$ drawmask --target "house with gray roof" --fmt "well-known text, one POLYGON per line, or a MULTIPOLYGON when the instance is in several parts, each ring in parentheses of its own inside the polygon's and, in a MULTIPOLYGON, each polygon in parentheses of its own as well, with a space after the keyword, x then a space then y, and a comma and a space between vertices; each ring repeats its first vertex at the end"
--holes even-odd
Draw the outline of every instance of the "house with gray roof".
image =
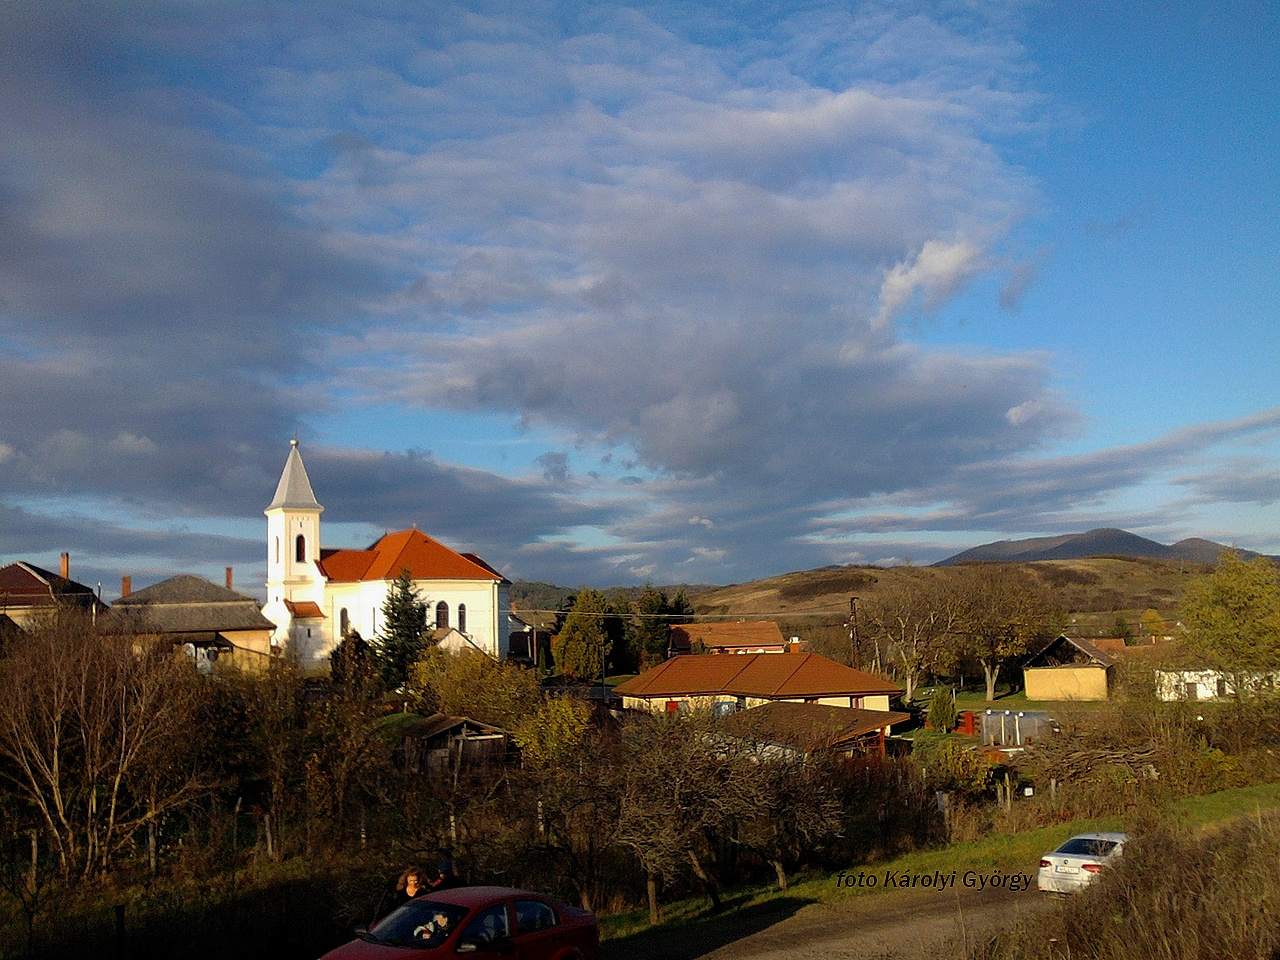
POLYGON ((128 591, 113 604, 103 624, 115 632, 160 635, 186 650, 203 672, 210 672, 215 661, 252 672, 260 669, 271 655, 270 639, 276 625, 263 615, 255 599, 197 576, 184 574, 173 577, 136 592, 128 591))

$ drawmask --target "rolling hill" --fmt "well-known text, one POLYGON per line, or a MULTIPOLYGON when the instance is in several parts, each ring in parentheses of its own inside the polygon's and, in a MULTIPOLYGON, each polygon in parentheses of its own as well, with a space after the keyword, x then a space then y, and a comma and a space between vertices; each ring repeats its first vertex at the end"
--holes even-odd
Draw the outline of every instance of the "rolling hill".
MULTIPOLYGON (((1146 558, 1203 563, 1213 563, 1228 546, 1199 538, 1184 539, 1169 546, 1123 530, 1112 528, 1098 528, 1085 533, 1048 537, 997 541, 968 549, 939 562, 938 567, 970 562, 1021 562, 1080 559, 1105 556, 1146 558)), ((1259 555, 1253 552, 1240 550, 1241 555, 1251 559, 1259 555)))

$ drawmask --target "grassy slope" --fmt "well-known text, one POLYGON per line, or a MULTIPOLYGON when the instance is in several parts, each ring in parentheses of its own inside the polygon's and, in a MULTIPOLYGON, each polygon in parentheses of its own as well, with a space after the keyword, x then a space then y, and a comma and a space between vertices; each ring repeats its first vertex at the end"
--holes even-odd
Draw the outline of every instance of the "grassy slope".
MULTIPOLYGON (((1167 616, 1172 615, 1188 583, 1212 569, 1208 565, 1173 561, 1105 557, 1080 560, 1038 562, 1024 565, 1052 587, 1063 608, 1077 618, 1077 629, 1107 631, 1113 626, 1116 613, 1124 613, 1132 620, 1150 607, 1167 616)), ((706 616, 793 618, 848 618, 850 595, 869 601, 909 579, 945 575, 945 568, 884 568, 851 566, 790 573, 752 583, 715 588, 691 594, 698 612, 706 616)))
MULTIPOLYGON (((1038 857, 1076 833, 1098 830, 1123 830, 1127 824, 1118 817, 1075 821, 1015 834, 989 836, 978 841, 913 852, 887 861, 851 868, 853 874, 861 869, 882 876, 887 869, 913 874, 972 870, 1034 873, 1038 857)), ((732 924, 734 916, 768 917, 767 904, 783 900, 791 913, 792 907, 817 902, 836 902, 850 897, 884 895, 884 887, 873 889, 837 886, 834 875, 799 876, 784 894, 771 885, 742 888, 725 898, 726 911, 711 917, 705 898, 692 898, 663 906, 663 931, 687 930, 706 924, 732 924)), ((1232 819, 1280 807, 1280 783, 1270 783, 1189 798, 1170 804, 1165 812, 1195 827, 1210 827, 1232 819)), ((648 926, 647 911, 639 910, 600 918, 602 937, 613 939, 641 936, 648 926)))

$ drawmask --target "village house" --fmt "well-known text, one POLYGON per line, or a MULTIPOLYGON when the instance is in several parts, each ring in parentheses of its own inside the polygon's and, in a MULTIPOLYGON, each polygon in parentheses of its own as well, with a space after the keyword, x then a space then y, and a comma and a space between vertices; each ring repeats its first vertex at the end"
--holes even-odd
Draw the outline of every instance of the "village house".
POLYGON ((887 681, 812 653, 752 654, 729 656, 714 654, 676 656, 615 687, 614 694, 622 698, 624 708, 657 713, 709 709, 716 717, 755 708, 778 700, 888 712, 891 698, 902 695, 902 689, 887 681))
POLYGON ((701 644, 699 652, 741 654, 799 652, 799 638, 784 639, 778 624, 772 621, 741 622, 674 624, 670 629, 668 656, 692 653, 701 644))
POLYGON ((1159 669, 1154 672, 1157 697, 1163 701, 1210 701, 1235 699, 1238 687, 1241 695, 1246 696, 1272 692, 1280 687, 1280 671, 1246 671, 1232 672, 1213 669, 1194 669, 1159 669))
POLYGON ((0 568, 0 617, 5 617, 16 627, 27 631, 60 610, 78 610, 94 617, 105 612, 107 608, 98 597, 93 588, 70 579, 70 555, 65 552, 61 554, 60 574, 55 574, 34 564, 23 561, 17 561, 0 568))
POLYGON ((766 757, 791 758, 828 750, 847 755, 886 755, 885 741, 891 726, 910 719, 910 714, 786 701, 772 701, 756 708, 736 713, 724 719, 721 729, 725 735, 756 744, 766 757))
POLYGON ((507 659, 509 638, 509 580, 474 554, 456 552, 416 529, 389 532, 366 549, 329 549, 322 546, 320 514, 325 510, 316 499, 298 447, 294 439, 275 494, 267 509, 267 600, 262 613, 277 626, 271 642, 278 649, 290 644, 305 669, 325 669, 330 653, 344 637, 356 631, 367 640, 379 635, 382 609, 394 581, 407 569, 414 587, 429 606, 428 624, 438 630, 456 630, 461 639, 450 637, 451 645, 474 647, 497 659, 507 659))
POLYGON ((212 673, 215 663, 249 672, 259 672, 272 654, 271 638, 276 626, 262 614, 255 598, 231 590, 232 570, 227 568, 225 588, 195 575, 177 575, 136 592, 131 591, 131 577, 123 576, 121 594, 101 622, 109 632, 156 635, 168 640, 191 657, 200 673, 212 673))

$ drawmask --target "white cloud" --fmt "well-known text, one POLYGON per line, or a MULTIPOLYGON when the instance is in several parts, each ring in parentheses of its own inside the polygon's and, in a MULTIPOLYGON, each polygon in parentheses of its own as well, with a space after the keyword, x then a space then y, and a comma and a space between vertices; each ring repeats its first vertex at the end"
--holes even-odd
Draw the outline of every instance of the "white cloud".
POLYGON ((884 326, 901 316, 916 295, 921 297, 923 311, 933 312, 954 295, 983 267, 981 252, 974 244, 966 240, 950 243, 929 239, 912 262, 901 261, 887 272, 880 291, 880 310, 875 321, 877 326, 884 326))
POLYGON ((108 449, 112 452, 133 456, 149 454, 155 452, 157 448, 155 443, 147 437, 138 437, 126 431, 121 431, 108 445, 108 449))

